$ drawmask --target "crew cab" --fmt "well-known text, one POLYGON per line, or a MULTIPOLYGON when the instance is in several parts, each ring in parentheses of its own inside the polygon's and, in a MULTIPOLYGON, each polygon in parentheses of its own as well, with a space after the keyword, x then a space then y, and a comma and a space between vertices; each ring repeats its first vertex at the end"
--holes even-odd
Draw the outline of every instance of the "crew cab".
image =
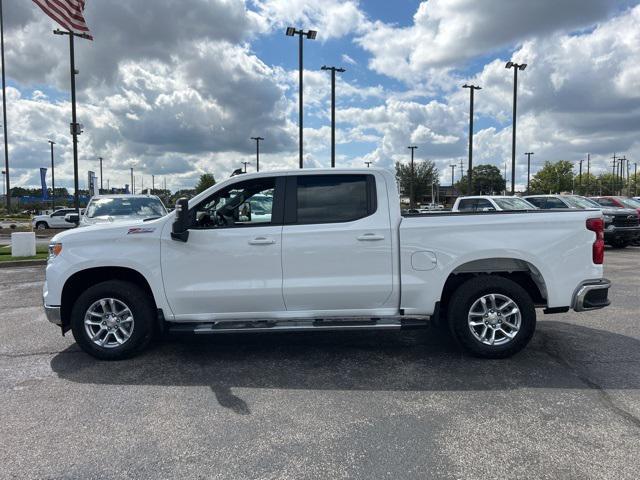
POLYGON ((466 196, 457 198, 452 208, 452 212, 478 212, 482 211, 486 212, 493 211, 518 211, 535 210, 538 208, 519 197, 513 196, 496 196, 480 195, 478 196, 466 196))
POLYGON ((396 329, 428 325, 429 319, 447 325, 464 350, 488 359, 510 356, 523 348, 530 341, 536 327, 536 306, 548 313, 597 309, 608 305, 609 281, 603 278, 602 214, 598 210, 446 213, 402 216, 395 178, 389 170, 373 169, 311 169, 238 175, 217 184, 190 200, 178 200, 175 211, 161 218, 124 224, 102 224, 60 233, 52 239, 43 292, 45 313, 64 332, 71 330, 77 343, 88 353, 102 359, 121 359, 139 352, 157 332, 174 331, 213 334, 229 332, 257 332, 396 329))

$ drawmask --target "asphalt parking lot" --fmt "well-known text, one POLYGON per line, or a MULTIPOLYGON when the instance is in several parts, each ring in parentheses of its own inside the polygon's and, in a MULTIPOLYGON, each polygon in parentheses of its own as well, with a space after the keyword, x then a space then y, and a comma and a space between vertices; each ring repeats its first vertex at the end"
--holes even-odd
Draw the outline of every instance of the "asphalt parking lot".
POLYGON ((606 251, 606 276, 612 280, 612 307, 592 313, 539 316, 538 331, 527 350, 508 360, 488 361, 464 357, 447 336, 435 329, 394 332, 241 335, 200 338, 174 338, 154 346, 139 358, 116 363, 98 362, 77 349, 70 334, 63 338, 42 314, 40 292, 44 274, 43 267, 0 269, 0 478, 257 478, 324 479, 353 478, 462 478, 637 479, 640 471, 640 273, 640 248, 606 251))

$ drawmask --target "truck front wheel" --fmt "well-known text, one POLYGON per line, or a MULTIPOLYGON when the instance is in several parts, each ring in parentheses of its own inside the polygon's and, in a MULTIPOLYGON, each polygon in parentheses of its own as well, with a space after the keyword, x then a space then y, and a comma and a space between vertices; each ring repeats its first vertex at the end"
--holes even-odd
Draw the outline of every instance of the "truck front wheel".
POLYGON ((84 351, 97 358, 105 360, 118 360, 133 356, 145 347, 152 337, 154 313, 153 304, 147 293, 135 284, 128 282, 111 280, 103 282, 90 287, 79 296, 71 310, 71 327, 76 342, 84 351))
POLYGON ((476 356, 486 358, 505 358, 517 353, 527 345, 534 333, 536 324, 535 308, 530 296, 520 285, 506 278, 492 275, 483 275, 472 278, 461 285, 453 294, 449 303, 449 320, 452 333, 466 351, 476 356))

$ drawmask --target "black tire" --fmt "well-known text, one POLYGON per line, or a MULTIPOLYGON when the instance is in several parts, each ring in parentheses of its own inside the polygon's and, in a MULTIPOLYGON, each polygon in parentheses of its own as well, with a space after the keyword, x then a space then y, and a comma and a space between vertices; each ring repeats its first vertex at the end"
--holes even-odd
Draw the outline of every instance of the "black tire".
POLYGON ((536 325, 536 316, 535 307, 529 294, 518 284, 508 279, 492 275, 481 275, 473 278, 460 285, 450 298, 448 313, 449 325, 454 337, 466 352, 478 357, 492 359, 509 357, 520 351, 528 344, 534 333, 536 325), (501 345, 488 345, 482 342, 474 336, 468 322, 468 316, 473 304, 483 296, 493 293, 503 295, 512 300, 520 311, 520 328, 512 339, 501 345))
POLYGON ((131 357, 138 353, 147 346, 153 335, 155 320, 155 313, 152 300, 147 293, 135 284, 123 281, 112 280, 97 284, 89 288, 80 295, 74 304, 71 313, 71 328, 77 344, 87 353, 99 359, 106 360, 119 360, 131 357), (90 306, 102 298, 114 298, 124 303, 130 309, 134 319, 133 328, 130 336, 122 345, 110 348, 102 347, 92 341, 85 329, 84 318, 90 306))
POLYGON ((49 227, 47 223, 45 222, 37 222, 36 225, 36 229, 40 230, 41 229, 49 229, 49 227))
POLYGON ((613 248, 620 249, 626 248, 629 244, 630 242, 626 240, 620 239, 616 239, 610 242, 610 243, 613 248))

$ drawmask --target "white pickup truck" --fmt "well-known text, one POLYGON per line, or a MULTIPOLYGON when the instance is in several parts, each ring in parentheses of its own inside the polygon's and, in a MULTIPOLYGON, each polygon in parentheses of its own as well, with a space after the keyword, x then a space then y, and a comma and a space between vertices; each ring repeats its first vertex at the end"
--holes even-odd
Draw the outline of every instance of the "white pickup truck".
POLYGON ((531 340, 536 324, 536 306, 548 313, 589 310, 607 306, 610 282, 603 278, 603 216, 598 210, 452 213, 401 216, 397 184, 391 172, 374 169, 301 170, 239 175, 216 185, 190 200, 180 200, 175 211, 159 219, 122 224, 91 226, 58 234, 52 239, 43 293, 45 311, 50 321, 71 332, 82 349, 100 359, 119 359, 138 353, 157 332, 184 331, 202 333, 393 329, 426 325, 430 319, 447 325, 463 348, 474 355, 491 358, 507 357, 522 349, 531 340))

